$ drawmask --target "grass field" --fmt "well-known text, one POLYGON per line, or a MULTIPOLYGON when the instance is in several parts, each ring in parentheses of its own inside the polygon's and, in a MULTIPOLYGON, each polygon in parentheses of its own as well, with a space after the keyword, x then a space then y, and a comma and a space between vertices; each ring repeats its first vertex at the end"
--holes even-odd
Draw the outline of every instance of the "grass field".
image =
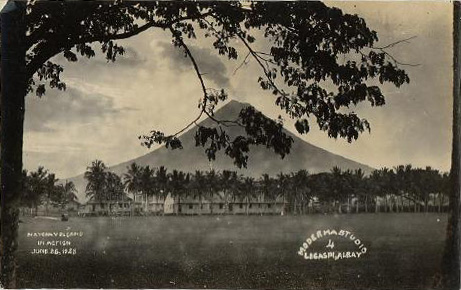
MULTIPOLYGON (((40 219, 23 219, 19 229, 19 264, 18 275, 20 288, 212 288, 308 288, 320 289, 329 288, 420 289, 433 287, 438 275, 443 250, 447 216, 434 214, 353 214, 349 215, 269 216, 207 216, 185 217, 178 216, 123 218, 71 218, 68 222, 40 219), (320 229, 342 229, 352 231, 367 246, 368 252, 358 259, 332 260, 306 260, 297 254, 298 249, 309 235, 320 229), (28 232, 61 231, 83 231, 83 237, 70 239, 78 254, 69 256, 35 255, 29 254, 37 244, 37 238, 26 237, 28 232)), ((317 246, 325 248, 320 239, 317 246)), ((341 248, 341 241, 337 240, 337 247, 341 248)))

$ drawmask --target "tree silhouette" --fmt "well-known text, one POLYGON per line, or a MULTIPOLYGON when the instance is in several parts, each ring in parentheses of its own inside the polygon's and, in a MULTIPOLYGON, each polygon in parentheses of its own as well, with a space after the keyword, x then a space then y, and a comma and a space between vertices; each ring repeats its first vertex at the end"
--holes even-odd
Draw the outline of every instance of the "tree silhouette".
POLYGON ((106 165, 100 160, 96 160, 92 162, 91 166, 89 166, 84 174, 84 177, 87 181, 86 192, 86 196, 94 199, 98 201, 102 201, 107 199, 105 187, 106 183, 106 165))
POLYGON ((125 187, 127 191, 133 194, 134 200, 136 203, 136 195, 142 190, 141 188, 141 184, 140 177, 142 170, 142 168, 137 165, 137 164, 133 162, 126 168, 128 169, 126 173, 124 173, 123 178, 123 182, 125 187))
MULTIPOLYGON (((252 2, 248 4, 234 1, 227 2, 145 1, 138 2, 60 1, 32 1, 25 3, 12 3, 20 8, 16 19, 23 20, 15 28, 20 38, 6 41, 17 45, 18 49, 14 56, 20 60, 16 65, 23 66, 24 78, 17 78, 15 86, 3 87, 2 110, 2 136, 2 157, 14 152, 2 162, 3 196, 13 196, 2 205, 2 222, 17 224, 14 194, 19 190, 22 168, 21 154, 25 95, 30 91, 41 97, 48 87, 63 90, 67 87, 61 77, 64 67, 50 60, 58 54, 71 62, 76 62, 81 57, 94 58, 96 45, 110 61, 115 61, 125 50, 117 41, 131 37, 150 29, 159 29, 170 32, 173 45, 182 49, 191 62, 203 91, 197 118, 177 133, 168 135, 155 130, 141 138, 146 146, 162 143, 171 148, 181 148, 181 143, 177 136, 196 122, 203 114, 216 121, 217 128, 198 127, 196 145, 204 146, 209 159, 214 159, 217 151, 222 150, 240 167, 247 165, 250 144, 266 146, 282 157, 289 153, 293 140, 283 132, 281 121, 268 119, 250 107, 243 109, 236 120, 219 120, 213 117, 213 111, 217 104, 227 98, 227 93, 219 88, 211 90, 205 83, 199 66, 186 41, 196 37, 199 30, 211 40, 217 53, 231 59, 251 58, 261 68, 260 86, 275 96, 277 106, 295 120, 297 132, 308 133, 310 117, 331 137, 354 140, 371 126, 354 112, 342 110, 362 102, 368 102, 372 106, 381 106, 386 102, 380 88, 368 81, 374 79, 381 84, 390 83, 398 87, 410 80, 405 72, 398 67, 400 63, 386 51, 389 46, 376 47, 377 33, 369 28, 364 20, 356 15, 345 14, 339 9, 317 2, 252 2), (269 45, 266 51, 257 51, 253 43, 257 40, 253 33, 261 29, 269 45), (226 132, 225 126, 243 126, 246 135, 231 138, 226 132), (246 49, 238 52, 235 44, 237 39, 246 49), (344 55, 348 60, 341 63, 344 55)), ((2 263, 4 280, 7 286, 14 286, 14 263, 8 257, 15 252, 14 242, 18 232, 13 228, 11 232, 3 235, 2 247, 8 249, 2 263)), ((2 22, 6 23, 13 18, 2 17, 2 22)), ((98 192, 94 187, 91 194, 98 192)))
MULTIPOLYGON (((207 182, 206 177, 202 171, 196 169, 195 173, 192 178, 191 185, 191 189, 193 193, 194 198, 199 200, 199 205, 200 209, 199 214, 201 214, 203 207, 203 200, 204 196, 207 191, 206 190, 207 182)), ((210 205, 211 213, 212 211, 212 196, 210 199, 211 201, 209 207, 210 205)))
POLYGON ((23 187, 22 204, 24 204, 35 208, 35 214, 37 214, 38 205, 42 204, 43 198, 46 193, 46 179, 49 172, 43 168, 45 167, 38 167, 37 171, 34 171, 27 173, 27 171, 23 171, 23 187))
POLYGON ((276 179, 277 197, 282 197, 282 214, 286 214, 287 212, 286 200, 287 196, 287 191, 288 193, 290 183, 289 182, 289 176, 285 174, 281 171, 276 177, 276 179))
POLYGON ((187 181, 186 179, 186 175, 183 171, 173 170, 171 174, 170 173, 168 177, 169 183, 169 187, 171 195, 177 202, 178 208, 176 212, 177 216, 181 213, 181 198, 186 196, 187 190, 186 192, 187 187, 187 184, 185 184, 189 182, 189 175, 187 175, 187 181))
MULTIPOLYGON (((229 203, 231 202, 235 202, 237 198, 239 198, 242 194, 243 188, 242 183, 242 179, 241 181, 242 176, 238 175, 236 171, 230 171, 229 174, 227 182, 228 188, 226 189, 224 188, 224 184, 222 184, 222 187, 225 192, 224 198, 226 203, 227 203, 226 208, 227 206, 226 210, 229 211, 230 209, 229 203)), ((224 171, 223 170, 222 179, 224 179, 224 175, 226 171, 224 171)))
POLYGON ((56 194, 57 192, 56 196, 53 197, 53 201, 59 205, 63 208, 64 208, 66 204, 73 201, 77 201, 77 194, 76 196, 77 191, 73 182, 72 181, 68 181, 66 180, 64 184, 61 184, 57 185, 56 194))
POLYGON ((256 194, 257 186, 257 185, 253 177, 245 177, 242 183, 243 191, 242 189, 243 196, 242 194, 242 199, 246 201, 246 215, 249 215, 250 206, 251 206, 250 200, 258 195, 256 194))
POLYGON ((148 207, 148 198, 154 196, 156 190, 155 173, 155 169, 151 168, 148 165, 141 170, 140 181, 140 190, 143 195, 144 203, 144 209, 147 213, 148 207))
POLYGON ((167 170, 164 166, 160 166, 157 170, 155 174, 155 181, 159 196, 160 195, 165 201, 165 199, 168 194, 169 188, 168 178, 168 174, 167 170))
MULTIPOLYGON (((235 182, 232 177, 233 177, 233 172, 232 172, 228 170, 223 170, 219 177, 219 183, 223 193, 223 197, 226 203, 226 211, 229 211, 229 202, 231 202, 230 197, 229 197, 235 182)), ((210 199, 213 200, 213 198, 210 199)))
POLYGON ((58 195, 59 191, 56 185, 58 181, 54 173, 48 173, 44 181, 45 192, 44 196, 45 200, 45 206, 46 214, 48 214, 49 210, 49 206, 51 203, 54 197, 58 195))
POLYGON ((115 201, 122 200, 124 197, 124 186, 121 178, 116 174, 112 172, 107 172, 105 176, 105 187, 104 192, 105 190, 106 199, 112 202, 115 201))
MULTIPOLYGON (((196 38, 199 31, 212 40, 217 53, 231 59, 237 59, 244 55, 256 62, 261 70, 260 87, 276 96, 276 104, 292 118, 296 120, 296 130, 301 133, 308 133, 310 126, 308 118, 312 117, 321 129, 331 137, 352 140, 357 139, 360 133, 370 128, 368 122, 353 112, 345 113, 340 110, 367 100, 372 106, 381 106, 386 102, 379 86, 367 84, 369 79, 376 79, 382 84, 386 82, 399 86, 410 80, 404 71, 398 68, 399 62, 385 50, 391 46, 376 47, 377 33, 369 28, 363 19, 355 15, 344 14, 341 10, 318 2, 253 2, 247 5, 237 2, 203 2, 199 3, 150 1, 135 3, 118 1, 112 2, 60 2, 53 4, 38 1, 28 3, 25 19, 27 24, 26 51, 26 69, 27 91, 42 97, 47 87, 63 90, 67 87, 61 77, 64 67, 49 60, 58 53, 70 62, 75 62, 82 57, 93 58, 96 54, 95 47, 99 47, 109 61, 116 61, 117 57, 125 52, 124 48, 115 42, 155 28, 170 32, 173 45, 182 49, 196 72, 203 94, 201 99, 199 115, 190 126, 204 114, 217 122, 218 128, 199 127, 196 136, 197 145, 205 146, 209 158, 214 159, 216 152, 223 149, 239 168, 247 164, 249 145, 264 145, 283 157, 288 154, 293 140, 282 131, 281 122, 268 119, 252 108, 244 108, 236 120, 217 120, 212 113, 217 104, 227 98, 227 93, 220 88, 210 89, 202 77, 203 73, 187 43, 187 39, 196 38), (257 39, 253 34, 260 29, 264 32, 265 38, 269 43, 267 51, 257 51, 252 45, 257 39), (223 128, 232 125, 242 126, 247 136, 238 136, 232 139, 223 128), (236 49, 237 40, 246 48, 242 52, 236 49), (348 61, 341 61, 343 55, 348 61)), ((142 138, 145 145, 150 146, 154 143, 165 143, 167 147, 180 148, 181 143, 177 136, 180 132, 169 136, 155 130, 142 138)))

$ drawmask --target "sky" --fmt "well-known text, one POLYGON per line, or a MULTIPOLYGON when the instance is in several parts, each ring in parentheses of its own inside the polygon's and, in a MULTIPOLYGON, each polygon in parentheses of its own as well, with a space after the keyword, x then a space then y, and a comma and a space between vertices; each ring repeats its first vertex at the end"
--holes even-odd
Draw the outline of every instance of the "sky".
MULTIPOLYGON (((200 85, 191 65, 181 52, 172 46, 170 36, 163 31, 149 30, 135 37, 122 41, 127 53, 114 63, 108 63, 101 54, 91 59, 82 59, 75 63, 69 63, 59 56, 52 60, 64 65, 65 70, 61 77, 68 87, 65 92, 48 89, 45 97, 40 98, 30 95, 26 97, 26 108, 24 142, 24 166, 31 171, 43 165, 62 179, 83 173, 92 160, 100 159, 110 166, 132 159, 149 152, 147 148, 141 146, 137 137, 154 129, 162 130, 167 133, 175 133, 198 114, 197 106, 201 93, 200 85)), ((351 144, 341 139, 332 139, 312 126, 312 130, 306 135, 301 136, 304 140, 334 153, 377 168, 411 163, 415 166, 431 166, 447 172, 450 168, 452 101, 452 12, 450 3, 417 2, 328 2, 328 5, 340 7, 346 12, 357 14, 365 19, 369 27, 377 31, 380 39, 377 45, 381 46, 410 37, 414 38, 395 47, 389 51, 398 61, 420 65, 414 67, 405 67, 412 81, 398 89, 388 84, 382 87, 386 100, 386 105, 379 108, 361 105, 353 109, 371 123, 371 133, 364 133, 351 144)), ((236 70, 243 60, 229 61, 219 56, 209 43, 198 40, 188 42, 205 76, 207 86, 227 89, 230 99, 249 103, 270 117, 276 117, 281 113, 274 103, 274 96, 260 89, 256 79, 262 74, 253 61, 236 70)), ((285 124, 287 129, 295 133, 293 122, 286 117, 285 124)), ((257 41, 257 47, 264 50, 264 41, 257 41)))

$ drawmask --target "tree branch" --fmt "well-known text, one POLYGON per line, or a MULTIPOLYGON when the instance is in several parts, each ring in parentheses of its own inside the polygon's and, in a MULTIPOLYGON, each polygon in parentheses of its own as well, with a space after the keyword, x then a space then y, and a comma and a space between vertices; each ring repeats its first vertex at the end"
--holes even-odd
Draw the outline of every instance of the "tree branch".
MULTIPOLYGON (((45 62, 51 58, 67 49, 70 49, 76 45, 84 43, 103 42, 111 40, 119 40, 128 38, 139 34, 153 27, 165 29, 170 27, 175 23, 188 20, 192 20, 206 17, 211 15, 211 10, 197 16, 189 16, 179 17, 166 23, 154 22, 148 22, 131 31, 120 33, 88 37, 86 38, 80 38, 69 40, 65 38, 67 42, 59 43, 52 43, 45 40, 44 45, 48 45, 49 49, 45 52, 34 57, 26 66, 26 76, 29 80, 45 62)), ((31 35, 27 41, 27 49, 29 49, 36 43, 36 39, 31 35)))
POLYGON ((422 64, 418 64, 404 63, 399 61, 385 49, 392 48, 397 45, 403 43, 411 43, 408 41, 414 39, 418 36, 412 36, 410 37, 405 39, 399 40, 384 46, 380 47, 371 47, 371 49, 379 50, 380 51, 390 58, 396 65, 408 66, 417 67, 415 66, 419 66, 422 64))
POLYGON ((378 49, 390 58, 396 65, 406 66, 410 66, 414 67, 419 66, 422 64, 418 64, 404 63, 399 61, 393 56, 389 53, 383 49, 378 49))
POLYGON ((248 52, 243 61, 234 71, 233 74, 234 76, 238 70, 245 65, 248 64, 248 59, 250 55, 250 52, 248 52))
POLYGON ((264 73, 266 77, 274 89, 281 95, 286 97, 288 94, 283 91, 284 90, 279 89, 277 85, 274 82, 267 69, 261 61, 260 55, 259 57, 257 53, 257 52, 254 51, 245 39, 244 37, 237 33, 237 35, 247 48, 249 52, 257 62, 263 70, 264 73))
MULTIPOLYGON (((170 26, 169 29, 171 31, 172 35, 176 40, 179 44, 181 46, 184 48, 186 54, 191 61, 195 71, 200 83, 204 96, 204 102, 206 102, 207 98, 207 90, 201 73, 197 63, 189 48, 185 43, 181 35, 170 26)), ((203 106, 202 110, 204 110, 205 106, 203 106)))
POLYGON ((373 47, 371 48, 380 50, 384 49, 391 48, 397 45, 397 44, 404 43, 409 43, 409 40, 415 39, 418 36, 411 36, 411 37, 397 41, 381 47, 373 47))
POLYGON ((45 62, 51 58, 65 50, 70 49, 76 45, 84 43, 101 42, 112 40, 116 40, 125 39, 136 35, 152 27, 166 28, 162 25, 159 25, 155 23, 147 23, 143 25, 132 31, 116 34, 111 34, 103 36, 95 36, 84 38, 74 39, 66 43, 60 44, 58 43, 46 42, 41 45, 48 46, 49 49, 42 52, 43 53, 38 54, 27 64, 26 69, 26 79, 30 79, 45 62))
POLYGON ((208 99, 208 95, 204 80, 202 76, 205 74, 201 73, 198 64, 186 43, 184 41, 181 36, 177 35, 172 27, 169 28, 173 35, 180 44, 184 49, 188 57, 192 63, 197 76, 199 79, 202 90, 204 95, 204 99, 202 105, 202 113, 204 113, 211 119, 217 123, 225 126, 234 125, 243 126, 236 120, 219 120, 215 118, 211 113, 206 110, 206 107, 208 99))

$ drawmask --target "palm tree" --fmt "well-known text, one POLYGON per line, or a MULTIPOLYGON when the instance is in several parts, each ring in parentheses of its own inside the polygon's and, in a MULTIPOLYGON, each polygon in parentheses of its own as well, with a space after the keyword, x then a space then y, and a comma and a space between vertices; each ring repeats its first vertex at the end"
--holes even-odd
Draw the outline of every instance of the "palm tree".
MULTIPOLYGON (((224 186, 228 187, 227 188, 227 191, 226 202, 231 203, 235 203, 236 199, 238 198, 240 199, 243 195, 245 191, 242 184, 242 179, 243 177, 238 175, 236 171, 230 171, 230 175, 226 183, 222 185, 224 190, 224 186)), ((229 208, 228 208, 230 211, 230 204, 228 204, 229 208)), ((235 215, 235 210, 234 213, 235 215)))
POLYGON ((112 172, 107 172, 106 175, 106 185, 105 183, 106 199, 110 200, 109 205, 109 212, 112 212, 112 208, 114 201, 121 200, 123 199, 125 186, 124 185, 121 178, 116 174, 112 172))
POLYGON ((243 185, 242 183, 243 188, 242 192, 244 199, 246 199, 247 206, 246 207, 246 212, 247 216, 249 214, 250 202, 251 198, 252 198, 256 197, 257 185, 253 177, 246 177, 244 180, 243 185))
POLYGON ((293 210, 294 214, 300 213, 304 213, 305 204, 309 202, 311 198, 310 195, 310 191, 307 185, 307 181, 309 173, 305 170, 300 170, 295 173, 292 173, 290 177, 290 186, 291 190, 290 194, 293 206, 293 210))
MULTIPOLYGON (((123 183, 125 188, 127 192, 131 193, 133 196, 133 201, 136 205, 136 198, 141 189, 140 188, 140 181, 141 167, 137 165, 137 164, 133 162, 127 167, 127 171, 123 176, 123 183)), ((131 209, 130 215, 134 214, 133 213, 134 208, 132 206, 131 209)))
POLYGON ((419 208, 418 204, 420 203, 419 198, 417 182, 417 173, 411 165, 401 165, 394 167, 395 174, 395 178, 392 182, 397 189, 401 198, 406 198, 409 202, 413 202, 414 208, 414 212, 417 212, 419 208))
POLYGON ((439 195, 438 211, 439 213, 443 211, 444 211, 444 204, 445 196, 449 197, 450 187, 450 174, 446 172, 442 174, 441 179, 441 189, 439 195))
POLYGON ((282 196, 283 203, 282 208, 282 215, 286 214, 286 209, 287 211, 286 204, 286 194, 289 188, 289 180, 288 175, 286 175, 281 172, 276 176, 277 189, 278 191, 277 196, 282 196))
POLYGON ((143 168, 142 167, 139 178, 139 188, 142 195, 144 199, 144 210, 147 214, 148 208, 148 197, 152 197, 155 193, 156 191, 155 174, 155 170, 150 168, 151 167, 147 166, 143 168))
POLYGON ((234 172, 227 170, 223 170, 223 171, 220 175, 219 180, 224 196, 224 197, 226 204, 226 210, 229 211, 230 209, 230 200, 229 193, 231 193, 233 180, 232 181, 233 173, 234 172))
POLYGON ((78 199, 76 193, 77 195, 77 191, 75 185, 72 181, 68 181, 66 180, 63 186, 64 192, 65 197, 67 201, 75 201, 78 199))
POLYGON ((136 203, 136 197, 137 193, 139 193, 141 189, 140 181, 140 177, 142 168, 140 167, 135 163, 131 163, 131 164, 128 168, 127 166, 127 171, 123 176, 123 182, 125 187, 127 191, 133 194, 134 200, 136 203))
POLYGON ((178 209, 176 212, 177 216, 181 211, 181 198, 186 192, 185 180, 185 176, 184 172, 175 170, 173 170, 173 171, 169 176, 170 187, 169 187, 171 191, 172 197, 177 199, 178 203, 178 209))
POLYGON ((346 186, 345 182, 344 181, 344 176, 342 170, 338 167, 336 166, 332 168, 331 173, 331 179, 332 183, 330 184, 331 194, 334 199, 335 202, 338 202, 338 212, 342 214, 342 206, 343 196, 346 186))
POLYGON ((183 195, 187 197, 189 197, 193 188, 192 179, 191 174, 186 172, 183 184, 183 195))
MULTIPOLYGON (((163 166, 160 166, 157 170, 155 174, 154 181, 155 183, 158 196, 159 196, 164 202, 169 192, 169 181, 167 169, 163 166)), ((163 211, 163 215, 165 213, 164 212, 165 208, 163 211)))
POLYGON ((24 197, 25 202, 29 204, 30 206, 35 208, 35 216, 38 212, 38 207, 42 202, 44 196, 46 192, 46 177, 49 172, 40 166, 36 171, 31 172, 27 173, 27 171, 23 171, 23 178, 26 180, 23 184, 24 188, 24 197))
POLYGON ((52 201, 56 199, 56 196, 59 196, 59 189, 56 185, 56 184, 59 180, 56 178, 54 173, 48 173, 48 174, 45 179, 45 184, 46 211, 47 215, 49 210, 49 205, 52 201))
MULTIPOLYGON (((199 199, 199 203, 200 209, 199 214, 203 213, 202 212, 203 206, 203 198, 205 191, 206 193, 207 182, 206 178, 203 172, 199 170, 196 170, 194 176, 193 175, 193 180, 191 184, 191 189, 194 193, 194 198, 198 198, 199 199)), ((210 198, 211 202, 210 204, 211 210, 212 212, 212 198, 210 198)))
POLYGON ((382 183, 383 181, 382 177, 381 170, 373 170, 370 175, 368 179, 369 181, 369 189, 375 199, 375 213, 378 213, 380 208, 379 204, 378 199, 383 193, 383 187, 382 183))
POLYGON ((360 198, 364 196, 365 198, 364 204, 365 206, 366 212, 367 210, 367 195, 365 190, 364 173, 360 168, 355 170, 352 176, 351 183, 352 181, 352 186, 353 194, 356 199, 356 213, 359 213, 359 210, 360 198))
POLYGON ((266 201, 267 203, 268 199, 272 200, 274 193, 274 180, 267 174, 263 174, 260 180, 261 198, 265 203, 266 201))
POLYGON ((214 196, 219 193, 219 192, 222 187, 219 181, 219 175, 215 173, 217 172, 216 171, 212 169, 206 173, 206 178, 205 176, 207 186, 206 187, 208 192, 208 196, 211 201, 211 202, 210 206, 212 210, 213 204, 214 196))
POLYGON ((106 168, 105 164, 100 160, 93 161, 91 166, 89 166, 84 174, 84 178, 88 181, 86 188, 86 196, 92 198, 96 200, 102 200, 106 198, 105 195, 106 168))
POLYGON ((56 201, 60 204, 63 209, 67 203, 74 201, 78 199, 76 195, 77 191, 73 182, 72 181, 68 181, 66 180, 64 184, 60 184, 56 187, 58 187, 57 191, 59 194, 57 197, 56 201))

